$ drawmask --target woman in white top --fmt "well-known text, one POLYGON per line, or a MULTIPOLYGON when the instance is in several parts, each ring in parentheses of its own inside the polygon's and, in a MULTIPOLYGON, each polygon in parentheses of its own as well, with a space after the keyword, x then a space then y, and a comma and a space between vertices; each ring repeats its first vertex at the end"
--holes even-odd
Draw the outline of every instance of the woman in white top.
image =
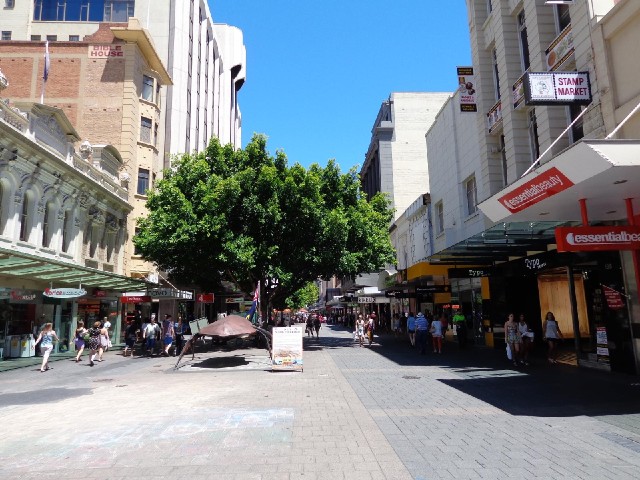
POLYGON ((48 363, 48 359, 53 348, 53 341, 60 341, 56 333, 52 328, 52 323, 45 323, 36 341, 36 343, 40 342, 40 348, 43 355, 42 365, 40 371, 43 372, 49 370, 48 363))
POLYGON ((546 340, 548 344, 548 361, 553 364, 557 363, 556 357, 557 343, 563 336, 559 328, 558 322, 557 322, 553 313, 549 311, 546 315, 543 324, 543 333, 544 337, 543 340, 546 340))
POLYGON ((365 323, 364 319, 362 315, 359 315, 359 316, 356 323, 356 327, 355 334, 358 340, 361 348, 363 346, 364 334, 365 323))
POLYGON ((529 365, 528 359, 532 343, 533 332, 530 332, 527 324, 525 320, 525 315, 520 313, 519 320, 517 326, 518 334, 522 340, 522 344, 520 349, 520 353, 522 357, 521 360, 522 363, 527 366, 529 365))
POLYGON ((442 317, 445 315, 441 315, 441 317, 437 319, 434 319, 431 323, 430 331, 432 335, 432 341, 434 350, 434 353, 438 353, 441 354, 442 346, 443 326, 442 317))

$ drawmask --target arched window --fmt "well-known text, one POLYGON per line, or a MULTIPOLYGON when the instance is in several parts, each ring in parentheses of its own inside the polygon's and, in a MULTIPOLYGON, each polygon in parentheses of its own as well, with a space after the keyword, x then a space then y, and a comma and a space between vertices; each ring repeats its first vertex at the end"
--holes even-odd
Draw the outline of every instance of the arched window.
POLYGON ((19 239, 22 241, 28 241, 29 235, 29 215, 30 203, 28 193, 25 193, 23 197, 22 211, 20 217, 20 234, 19 239))
POLYGON ((52 236, 53 236, 55 215, 53 202, 47 202, 44 213, 42 235, 42 246, 46 248, 50 247, 52 236))
POLYGON ((71 210, 65 210, 64 215, 62 237, 62 251, 68 254, 71 240, 72 228, 72 220, 73 218, 71 210))

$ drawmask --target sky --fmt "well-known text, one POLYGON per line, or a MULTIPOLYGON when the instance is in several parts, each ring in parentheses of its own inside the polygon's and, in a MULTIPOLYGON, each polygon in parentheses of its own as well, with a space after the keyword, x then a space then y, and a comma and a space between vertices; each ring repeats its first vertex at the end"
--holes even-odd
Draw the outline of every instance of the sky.
POLYGON ((269 151, 284 150, 290 164, 299 163, 306 167, 314 163, 325 166, 329 159, 335 159, 344 174, 353 166, 362 166, 371 138, 371 130, 381 104, 394 92, 453 92, 457 86, 456 66, 470 66, 471 60, 466 0, 208 0, 214 22, 236 26, 242 29, 247 52, 246 81, 239 93, 239 103, 242 114, 242 143, 244 147, 255 132, 267 134, 269 151))

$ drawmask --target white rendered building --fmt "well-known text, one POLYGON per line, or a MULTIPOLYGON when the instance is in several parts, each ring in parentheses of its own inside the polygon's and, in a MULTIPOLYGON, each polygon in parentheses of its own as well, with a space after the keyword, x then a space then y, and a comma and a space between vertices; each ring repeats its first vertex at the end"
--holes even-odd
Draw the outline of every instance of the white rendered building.
POLYGON ((403 92, 394 92, 381 106, 373 127, 371 141, 365 157, 365 162, 360 172, 363 191, 370 197, 379 192, 387 193, 395 211, 393 221, 397 220, 419 194, 427 192, 429 187, 429 176, 427 160, 427 150, 424 137, 444 103, 449 98, 449 93, 403 92))

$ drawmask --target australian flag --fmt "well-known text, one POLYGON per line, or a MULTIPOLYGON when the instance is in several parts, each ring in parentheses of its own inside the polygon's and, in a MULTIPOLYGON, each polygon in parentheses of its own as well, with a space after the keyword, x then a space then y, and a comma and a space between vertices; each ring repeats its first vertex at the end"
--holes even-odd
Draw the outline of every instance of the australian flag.
POLYGON ((50 67, 50 61, 48 41, 47 41, 45 45, 44 67, 43 78, 44 81, 46 82, 48 79, 50 67))
POLYGON ((259 281, 256 289, 254 293, 252 305, 249 311, 246 313, 245 318, 253 323, 256 323, 253 321, 257 308, 258 308, 260 292, 260 283, 259 281))

